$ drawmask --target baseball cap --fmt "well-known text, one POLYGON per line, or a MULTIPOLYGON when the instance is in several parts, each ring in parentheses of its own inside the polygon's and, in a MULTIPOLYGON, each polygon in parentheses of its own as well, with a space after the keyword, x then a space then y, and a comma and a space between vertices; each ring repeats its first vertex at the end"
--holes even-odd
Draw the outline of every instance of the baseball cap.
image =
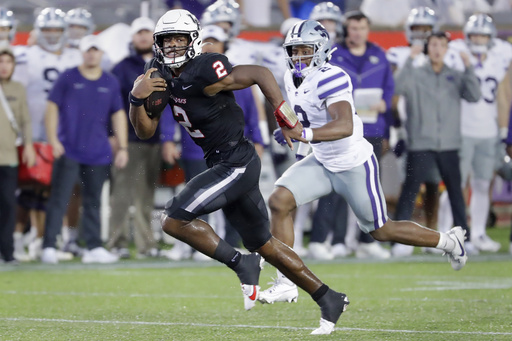
POLYGON ((131 25, 131 35, 133 35, 137 33, 142 30, 148 30, 152 32, 154 31, 155 25, 154 21, 151 19, 147 17, 139 17, 134 20, 131 25))
POLYGON ((100 41, 99 37, 95 35, 87 35, 81 39, 79 44, 79 48, 81 52, 86 52, 90 49, 94 47, 98 49, 99 50, 104 51, 104 50, 100 41))
POLYGON ((211 38, 215 39, 220 42, 225 42, 228 40, 228 36, 221 27, 220 27, 216 25, 207 25, 202 28, 202 40, 206 39, 211 38))

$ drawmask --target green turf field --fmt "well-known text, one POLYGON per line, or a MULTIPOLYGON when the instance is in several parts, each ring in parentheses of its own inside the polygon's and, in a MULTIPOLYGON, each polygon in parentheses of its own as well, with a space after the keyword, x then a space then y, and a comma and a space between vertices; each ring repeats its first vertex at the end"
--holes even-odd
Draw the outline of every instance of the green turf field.
MULTIPOLYGON (((409 259, 397 261, 365 262, 352 258, 321 263, 310 261, 306 262, 328 285, 347 294, 351 303, 341 318, 334 333, 329 336, 309 336, 310 332, 317 327, 320 315, 318 308, 308 295, 301 290, 298 303, 277 303, 273 305, 258 305, 249 312, 243 310, 243 300, 236 276, 226 267, 210 262, 205 263, 157 261, 124 261, 114 265, 83 265, 77 261, 52 266, 34 263, 11 267, 0 264, 0 340, 301 340, 512 340, 512 256, 504 251, 496 255, 485 254, 471 258, 465 268, 456 273, 441 256, 425 256, 416 254, 409 259)), ((493 231, 491 236, 501 241, 508 251, 508 230, 493 231)), ((268 264, 261 275, 261 284, 264 288, 275 272, 268 264)))

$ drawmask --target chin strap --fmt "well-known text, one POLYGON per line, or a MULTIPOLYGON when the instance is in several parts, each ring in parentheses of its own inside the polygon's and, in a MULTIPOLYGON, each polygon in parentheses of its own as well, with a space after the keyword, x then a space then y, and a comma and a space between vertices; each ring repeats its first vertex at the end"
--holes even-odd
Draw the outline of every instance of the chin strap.
POLYGON ((297 125, 298 121, 298 117, 287 102, 283 100, 281 103, 274 112, 274 115, 280 127, 286 127, 290 129, 292 129, 297 125))

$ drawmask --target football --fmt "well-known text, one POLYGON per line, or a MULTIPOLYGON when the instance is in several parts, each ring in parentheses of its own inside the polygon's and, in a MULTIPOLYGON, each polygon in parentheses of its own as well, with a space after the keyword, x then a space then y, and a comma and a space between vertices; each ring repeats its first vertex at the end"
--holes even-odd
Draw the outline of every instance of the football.
MULTIPOLYGON (((144 103, 144 107, 147 113, 150 118, 160 117, 162 112, 167 105, 169 101, 170 95, 170 87, 167 87, 165 91, 154 91, 150 96, 145 99, 144 103)), ((151 73, 153 74, 149 77, 154 78, 164 78, 158 70, 151 73)))

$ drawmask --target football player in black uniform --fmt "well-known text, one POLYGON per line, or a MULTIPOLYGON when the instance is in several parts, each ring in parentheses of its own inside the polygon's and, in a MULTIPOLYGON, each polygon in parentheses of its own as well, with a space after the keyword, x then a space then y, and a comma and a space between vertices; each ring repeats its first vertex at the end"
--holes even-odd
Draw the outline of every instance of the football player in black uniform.
POLYGON ((321 326, 313 333, 322 334, 324 323, 335 324, 349 303, 345 295, 331 290, 310 271, 292 249, 273 237, 270 232, 267 209, 259 188, 259 180, 261 164, 253 146, 244 136, 244 114, 235 101, 232 91, 257 84, 267 99, 276 110, 276 117, 282 128, 291 147, 290 134, 301 136, 302 128, 290 106, 284 101, 279 88, 271 72, 263 67, 251 65, 231 66, 226 57, 220 54, 201 54, 200 26, 196 18, 186 10, 171 10, 162 16, 156 26, 154 36, 157 57, 146 64, 146 73, 138 77, 130 94, 130 119, 139 138, 147 138, 153 135, 159 120, 159 115, 148 115, 143 101, 155 91, 164 91, 169 88, 171 93, 169 101, 176 121, 183 125, 197 144, 202 147, 209 169, 189 181, 184 189, 168 203, 162 218, 162 227, 165 232, 233 269, 241 281, 245 307, 248 311, 254 306, 259 292, 260 261, 262 256, 300 287, 311 295, 321 308, 321 326), (222 208, 229 222, 239 231, 246 248, 253 254, 242 255, 219 237, 207 223, 196 218, 222 208), (151 73, 157 70, 164 78, 151 78, 151 73))

